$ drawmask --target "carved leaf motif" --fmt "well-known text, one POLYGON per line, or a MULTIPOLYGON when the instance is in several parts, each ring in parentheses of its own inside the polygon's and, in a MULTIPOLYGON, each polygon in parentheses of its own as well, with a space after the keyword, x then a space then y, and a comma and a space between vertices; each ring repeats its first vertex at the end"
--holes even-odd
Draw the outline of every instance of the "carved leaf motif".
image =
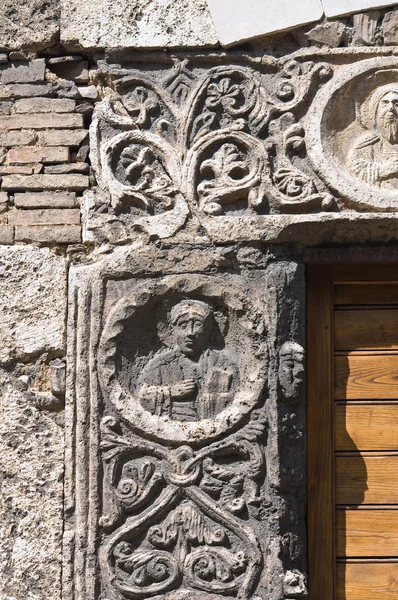
POLYGON ((169 177, 159 159, 150 148, 137 146, 130 146, 123 150, 121 156, 121 162, 125 170, 125 179, 131 186, 134 190, 136 194, 141 194, 147 206, 148 210, 153 211, 155 205, 158 209, 165 210, 169 210, 173 208, 176 191, 169 177))
POLYGON ((179 571, 177 561, 168 553, 157 551, 150 551, 150 550, 134 552, 132 545, 126 542, 121 542, 114 550, 116 573, 117 578, 123 583, 126 590, 137 597, 142 597, 148 594, 152 594, 166 591, 171 588, 175 584, 179 577, 179 571))
POLYGON ((266 123, 269 116, 271 103, 267 94, 261 87, 253 72, 240 67, 216 67, 210 71, 199 86, 193 99, 192 105, 186 121, 186 143, 189 148, 201 137, 212 131, 229 128, 236 130, 248 130, 256 133, 266 123))
POLYGON ((162 478, 161 472, 157 470, 157 464, 150 458, 128 461, 123 467, 122 476, 119 481, 116 488, 116 494, 123 507, 129 509, 140 507, 152 493, 155 487, 162 478))
POLYGON ((187 558, 185 566, 187 574, 187 581, 194 588, 210 592, 217 593, 228 594, 238 589, 241 582, 240 576, 245 572, 247 565, 247 560, 243 551, 234 553, 224 548, 213 548, 206 546, 195 550, 187 558))

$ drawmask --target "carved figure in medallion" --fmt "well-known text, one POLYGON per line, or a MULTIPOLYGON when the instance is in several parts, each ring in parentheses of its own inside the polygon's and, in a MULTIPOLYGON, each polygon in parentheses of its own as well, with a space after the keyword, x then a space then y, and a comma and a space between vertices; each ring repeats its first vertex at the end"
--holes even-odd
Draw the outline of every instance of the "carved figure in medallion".
POLYGON ((154 357, 145 367, 140 377, 139 396, 142 406, 151 413, 160 416, 169 416, 172 420, 185 421, 197 421, 215 416, 233 401, 234 393, 239 383, 239 375, 237 367, 223 352, 209 347, 209 341, 213 319, 212 309, 208 304, 197 300, 183 300, 172 308, 170 316, 174 337, 174 347, 154 357))
POLYGON ((378 187, 395 190, 398 186, 398 84, 391 83, 380 87, 374 91, 363 113, 363 123, 369 129, 356 142, 350 156, 350 166, 353 172, 368 184, 378 187))

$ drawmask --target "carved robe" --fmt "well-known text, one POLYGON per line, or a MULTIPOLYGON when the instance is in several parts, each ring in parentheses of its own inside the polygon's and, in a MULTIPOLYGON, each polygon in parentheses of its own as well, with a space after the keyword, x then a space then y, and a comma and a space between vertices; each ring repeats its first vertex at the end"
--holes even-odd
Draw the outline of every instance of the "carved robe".
POLYGON ((380 174, 381 167, 389 160, 398 160, 398 144, 391 144, 385 140, 375 131, 369 131, 360 137, 356 143, 351 153, 350 162, 353 172, 368 184, 388 189, 394 189, 398 188, 398 177, 382 178, 380 174))
POLYGON ((146 410, 158 416, 168 416, 174 420, 185 421, 196 421, 212 417, 219 413, 232 401, 239 382, 239 374, 236 365, 231 362, 222 351, 207 348, 196 362, 183 354, 178 347, 164 352, 150 360, 144 369, 140 377, 139 392, 141 403, 146 410), (194 380, 196 384, 194 393, 184 398, 172 399, 171 386, 189 380, 194 380))

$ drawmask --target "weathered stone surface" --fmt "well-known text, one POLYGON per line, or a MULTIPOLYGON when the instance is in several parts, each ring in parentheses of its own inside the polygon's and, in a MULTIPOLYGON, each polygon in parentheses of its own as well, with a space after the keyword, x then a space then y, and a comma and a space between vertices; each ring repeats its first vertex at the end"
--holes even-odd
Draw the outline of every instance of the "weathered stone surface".
POLYGON ((14 246, 0 249, 0 275, 1 279, 0 312, 0 338, 2 342, 0 349, 0 363, 7 363, 13 360, 23 360, 47 352, 59 354, 65 350, 65 328, 64 324, 65 314, 66 266, 65 259, 52 253, 47 249, 14 246))
POLYGON ((16 193, 14 197, 14 204, 16 208, 74 208, 76 205, 76 194, 72 193, 50 193, 43 192, 39 193, 16 193))
POLYGON ((8 50, 24 48, 33 48, 38 50, 44 48, 53 44, 59 34, 59 18, 60 8, 58 0, 32 0, 29 4, 18 2, 14 0, 3 0, 0 18, 0 47, 8 50))
POLYGON ((42 114, 31 114, 23 115, 19 114, 0 117, 0 127, 8 129, 47 129, 54 128, 58 129, 69 128, 79 128, 83 126, 83 117, 78 114, 62 114, 62 115, 55 113, 42 114))
POLYGON ((14 229, 12 226, 4 225, 0 224, 0 244, 7 245, 13 244, 14 240, 14 229))
POLYGON ((25 165, 16 165, 12 166, 0 166, 0 175, 21 174, 30 175, 34 173, 34 172, 38 173, 42 170, 42 165, 27 166, 25 165))
POLYGON ((386 13, 384 17, 382 25, 385 45, 398 45, 398 11, 394 10, 386 13))
POLYGON ((11 225, 25 225, 29 226, 34 225, 65 225, 69 224, 76 225, 80 225, 80 213, 79 209, 33 209, 29 210, 13 210, 8 213, 8 223, 11 225))
POLYGON ((42 413, 31 405, 28 394, 14 390, 5 372, 0 372, 0 470, 2 482, 0 496, 0 597, 5 600, 28 598, 58 600, 61 596, 61 540, 63 525, 63 461, 64 443, 63 428, 48 414, 42 413))
POLYGON ((83 191, 89 187, 89 180, 87 176, 76 174, 54 175, 38 174, 40 175, 25 176, 6 176, 3 178, 2 187, 3 190, 16 190, 14 191, 27 190, 37 191, 44 190, 60 190, 83 191))
POLYGON ((32 144, 36 141, 36 133, 31 131, 0 131, 0 145, 8 148, 15 146, 23 146, 27 145, 32 144))
POLYGON ((83 162, 75 162, 75 163, 46 166, 44 169, 44 172, 49 174, 72 173, 76 173, 89 174, 89 165, 83 162))
POLYGON ((343 39, 345 32, 345 27, 343 23, 337 21, 331 22, 327 21, 318 25, 306 34, 307 39, 311 42, 332 47, 338 47, 343 39))
POLYGON ((50 163, 67 162, 69 159, 69 149, 63 146, 59 147, 54 147, 27 146, 16 149, 11 149, 8 154, 8 160, 10 164, 29 163, 35 162, 50 163))
POLYGON ((30 83, 43 82, 45 78, 45 59, 37 59, 30 62, 17 62, 9 64, 0 68, 1 78, 1 83, 6 84, 18 83, 19 84, 26 84, 30 83))
POLYGON ((97 0, 93 3, 84 3, 77 0, 62 0, 61 40, 68 48, 129 47, 146 48, 212 46, 216 45, 218 40, 205 0, 154 0, 149 4, 142 0, 131 2, 124 0, 110 1, 97 0))
POLYGON ((63 79, 68 80, 74 81, 77 83, 85 83, 89 81, 88 61, 67 61, 65 62, 57 63, 51 65, 51 70, 59 77, 63 79))
POLYGON ((354 33, 353 38, 353 43, 356 45, 373 45, 376 40, 376 34, 378 22, 381 16, 381 11, 377 10, 373 10, 365 13, 360 13, 353 16, 354 33))
POLYGON ((82 141, 88 137, 88 131, 83 129, 81 130, 73 130, 62 129, 58 130, 52 130, 40 132, 38 134, 39 143, 43 145, 52 146, 69 146, 71 147, 80 145, 82 141))
POLYGON ((15 103, 15 113, 62 113, 73 112, 75 108, 76 102, 71 99, 43 98, 38 97, 34 98, 17 100, 15 103))
POLYGON ((255 37, 284 30, 315 21, 321 18, 323 14, 323 8, 320 0, 308 0, 300 3, 289 0, 274 0, 266 2, 259 0, 251 0, 244 2, 240 0, 208 0, 209 9, 221 44, 227 46, 255 37))
POLYGON ((44 85, 36 84, 38 85, 30 84, 13 84, 9 85, 0 85, 0 98, 10 98, 14 99, 18 98, 22 98, 51 95, 53 89, 52 85, 48 84, 44 85))
POLYGON ((96 86, 80 86, 82 87, 78 87, 79 95, 83 98, 91 100, 96 100, 98 97, 98 91, 96 86))
POLYGON ((80 226, 72 225, 51 225, 27 226, 15 226, 15 240, 23 242, 38 242, 52 244, 75 244, 81 242, 81 230, 80 226))

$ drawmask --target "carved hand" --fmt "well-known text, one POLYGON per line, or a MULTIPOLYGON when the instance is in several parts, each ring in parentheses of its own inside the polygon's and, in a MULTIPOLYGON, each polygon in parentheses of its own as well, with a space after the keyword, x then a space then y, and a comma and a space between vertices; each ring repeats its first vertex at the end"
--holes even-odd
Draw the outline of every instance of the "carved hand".
POLYGON ((398 159, 391 159, 380 165, 379 170, 380 178, 383 179, 388 179, 389 177, 393 177, 398 176, 398 159))
POLYGON ((185 398, 189 396, 194 393, 196 388, 196 384, 194 380, 190 379, 170 386, 170 391, 172 399, 176 399, 176 400, 185 398))

